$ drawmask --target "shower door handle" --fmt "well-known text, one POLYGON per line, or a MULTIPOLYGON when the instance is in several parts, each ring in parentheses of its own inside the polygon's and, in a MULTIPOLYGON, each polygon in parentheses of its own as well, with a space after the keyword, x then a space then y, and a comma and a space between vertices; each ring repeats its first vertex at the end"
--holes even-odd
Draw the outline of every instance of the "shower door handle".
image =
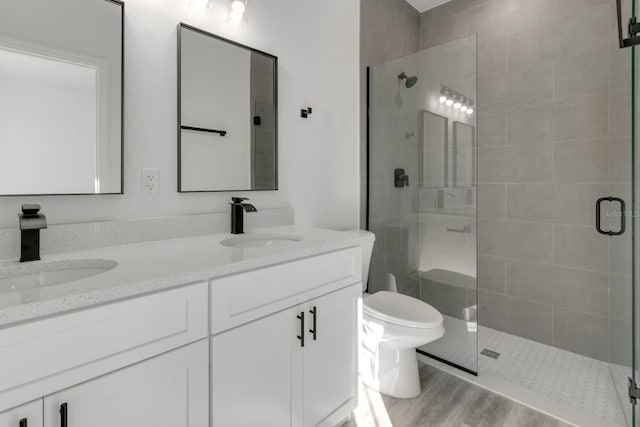
POLYGON ((622 10, 621 0, 616 0, 617 21, 619 45, 620 48, 625 48, 633 46, 640 44, 640 36, 636 35, 640 32, 640 24, 634 16, 628 21, 627 26, 627 32, 628 38, 624 38, 623 32, 622 13, 621 8, 622 10))
POLYGON ((615 236, 623 234, 625 231, 626 224, 625 226, 625 203, 623 199, 609 196, 598 199, 596 203, 596 230, 600 233, 609 236, 615 236), (601 205, 603 201, 612 202, 616 202, 620 203, 620 221, 621 219, 619 231, 602 230, 601 225, 601 205))

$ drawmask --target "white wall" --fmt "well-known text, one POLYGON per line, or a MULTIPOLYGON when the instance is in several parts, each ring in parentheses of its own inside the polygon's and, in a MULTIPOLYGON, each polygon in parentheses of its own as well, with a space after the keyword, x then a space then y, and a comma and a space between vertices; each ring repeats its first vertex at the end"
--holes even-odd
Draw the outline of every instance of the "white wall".
POLYGON ((279 142, 280 192, 237 193, 251 198, 258 208, 291 206, 296 209, 296 223, 337 228, 358 226, 358 78, 359 0, 256 0, 249 3, 249 26, 234 28, 226 26, 222 10, 226 2, 215 0, 214 15, 204 15, 188 9, 185 0, 126 0, 125 50, 125 196, 109 196, 0 198, 0 226, 16 227, 20 203, 39 202, 51 223, 224 211, 228 208, 229 193, 181 194, 176 193, 176 65, 177 23, 182 21, 279 56, 279 142), (145 167, 160 167, 160 195, 156 197, 141 197, 141 169, 145 167), (307 106, 315 108, 307 121, 299 117, 299 109, 307 106))

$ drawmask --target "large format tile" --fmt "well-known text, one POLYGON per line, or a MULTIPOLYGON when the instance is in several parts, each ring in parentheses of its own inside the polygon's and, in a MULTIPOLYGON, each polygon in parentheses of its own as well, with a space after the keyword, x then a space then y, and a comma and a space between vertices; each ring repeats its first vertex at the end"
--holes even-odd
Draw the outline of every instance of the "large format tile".
POLYGON ((509 68, 517 68, 571 55, 578 55, 590 52, 597 46, 604 45, 609 36, 609 13, 608 4, 551 20, 539 26, 534 29, 536 36, 532 37, 532 30, 518 32, 510 35, 508 43, 509 68))
POLYGON ((478 291, 478 322, 483 326, 503 331, 546 344, 552 345, 552 306, 490 292, 478 291))
POLYGON ((520 183, 527 182, 536 183, 551 182, 552 176, 552 144, 538 144, 530 146, 513 146, 482 148, 478 149, 478 183, 520 183))
POLYGON ((594 227, 580 226, 556 225, 554 228, 554 246, 555 264, 578 268, 582 269, 608 272, 608 238, 597 233, 594 227))
POLYGON ((609 145, 606 140, 596 139, 596 140, 559 142, 554 145, 554 180, 557 182, 608 182, 609 145))
POLYGON ((452 17, 435 22, 429 25, 422 26, 420 30, 420 49, 425 49, 437 46, 463 38, 468 35, 468 16, 465 11, 452 17))
POLYGON ((477 205, 478 203, 477 214, 478 218, 490 219, 497 220, 506 218, 506 202, 507 184, 479 184, 478 187, 477 205))
POLYGON ((506 225, 507 241, 505 247, 505 255, 510 257, 534 261, 551 263, 553 260, 553 230, 552 225, 532 222, 506 221, 506 225))
POLYGON ((608 312, 608 275, 604 273, 576 269, 546 264, 536 263, 513 259, 507 259, 507 294, 521 298, 571 309, 600 316, 606 316, 608 312))
POLYGON ((489 75, 495 73, 507 71, 507 39, 506 35, 485 36, 481 32, 478 36, 477 53, 477 72, 479 76, 489 75))
POLYGON ((478 252, 485 255, 504 256, 535 261, 553 263, 553 228, 551 224, 517 221, 506 221, 478 220, 478 252))
POLYGON ((554 307, 553 316, 553 345, 560 348, 600 360, 604 361, 608 360, 608 322, 606 318, 578 312, 558 307, 554 307))
POLYGON ((506 294, 506 261, 504 257, 478 254, 478 274, 478 289, 484 291, 488 291, 501 294, 506 294))
POLYGON ((508 219, 578 225, 592 225, 594 221, 594 206, 596 199, 608 193, 608 184, 579 184, 508 184, 507 189, 507 210, 508 219))
POLYGON ((526 103, 535 103, 553 100, 553 83, 554 67, 553 62, 546 62, 510 71, 483 76, 478 78, 478 103, 479 109, 494 109, 517 106, 526 103))
POLYGON ((554 89, 556 98, 572 98, 578 93, 584 93, 605 92, 608 90, 609 76, 609 62, 603 59, 608 57, 608 46, 603 44, 595 47, 589 51, 580 55, 565 56, 560 58, 555 59, 555 72, 554 89))
POLYGON ((477 143, 478 147, 505 146, 507 139, 507 110, 503 108, 504 109, 492 110, 486 110, 482 109, 478 111, 477 119, 480 126, 478 126, 477 139, 477 143))

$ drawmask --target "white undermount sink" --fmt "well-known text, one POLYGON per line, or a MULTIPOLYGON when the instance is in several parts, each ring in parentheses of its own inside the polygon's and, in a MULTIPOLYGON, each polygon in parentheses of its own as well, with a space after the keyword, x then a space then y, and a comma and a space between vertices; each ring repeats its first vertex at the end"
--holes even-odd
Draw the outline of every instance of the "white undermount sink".
POLYGON ((226 239, 220 242, 221 245, 229 247, 240 248, 258 248, 279 246, 283 246, 293 244, 302 241, 303 237, 300 235, 288 233, 251 233, 237 236, 226 239))
POLYGON ((55 261, 56 262, 36 262, 9 267, 0 269, 0 294, 5 293, 35 289, 69 282, 86 278, 100 274, 110 270, 117 266, 117 262, 111 260, 97 259, 89 259, 87 260, 55 261))

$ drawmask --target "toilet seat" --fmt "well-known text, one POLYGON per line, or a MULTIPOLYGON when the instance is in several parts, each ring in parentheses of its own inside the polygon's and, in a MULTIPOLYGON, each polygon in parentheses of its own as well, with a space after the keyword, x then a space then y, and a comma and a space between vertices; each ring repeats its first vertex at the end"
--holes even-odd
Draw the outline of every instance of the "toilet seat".
POLYGON ((364 298, 363 308, 364 312, 381 320, 394 324, 407 327, 428 329, 433 328, 441 328, 443 324, 443 317, 437 310, 428 304, 413 297, 393 292, 381 291, 364 298))

